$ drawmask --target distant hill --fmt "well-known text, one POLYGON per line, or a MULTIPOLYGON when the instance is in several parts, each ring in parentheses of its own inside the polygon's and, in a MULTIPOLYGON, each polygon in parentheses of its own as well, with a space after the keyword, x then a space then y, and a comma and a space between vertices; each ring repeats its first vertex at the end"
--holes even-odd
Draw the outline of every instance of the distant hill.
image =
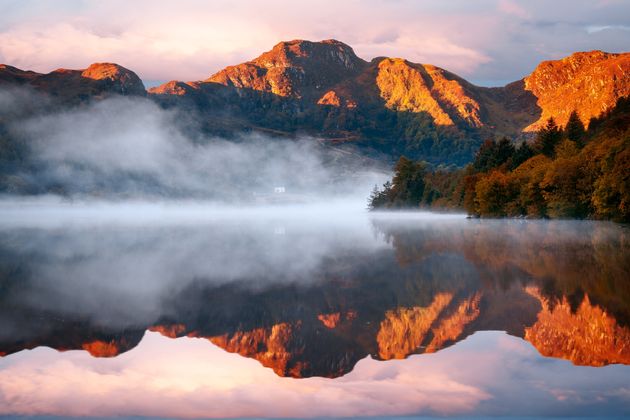
POLYGON ((46 93, 66 103, 75 103, 87 100, 91 98, 102 98, 113 94, 146 96, 146 90, 140 78, 133 72, 117 64, 107 63, 94 63, 86 69, 80 70, 72 70, 61 68, 46 74, 42 74, 30 71, 25 71, 6 65, 0 64, 0 87, 8 85, 18 85, 31 87, 38 91, 46 93))

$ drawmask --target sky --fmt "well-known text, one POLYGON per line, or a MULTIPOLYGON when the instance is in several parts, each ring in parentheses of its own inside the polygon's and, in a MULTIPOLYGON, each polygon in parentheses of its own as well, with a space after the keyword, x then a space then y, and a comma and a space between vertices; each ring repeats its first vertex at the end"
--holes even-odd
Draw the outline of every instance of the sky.
POLYGON ((403 57, 411 61, 439 65, 481 85, 500 85, 520 78, 532 71, 540 60, 561 58, 573 52, 597 49, 613 52, 626 51, 630 45, 630 0, 448 0, 265 0, 184 0, 180 1, 148 0, 55 0, 0 0, 0 63, 46 73, 57 68, 84 68, 93 62, 116 62, 137 72, 144 81, 204 79, 224 67, 254 58, 280 41, 296 39, 320 40, 334 38, 351 45, 359 56, 368 60, 377 56, 403 57))

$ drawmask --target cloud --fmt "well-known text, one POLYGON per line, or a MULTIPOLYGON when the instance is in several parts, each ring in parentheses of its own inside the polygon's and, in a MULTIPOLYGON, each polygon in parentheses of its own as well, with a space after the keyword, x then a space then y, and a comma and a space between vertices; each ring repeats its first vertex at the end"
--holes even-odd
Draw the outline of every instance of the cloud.
POLYGON ((630 31, 630 26, 626 25, 591 25, 586 27, 586 31, 590 34, 591 34, 603 31, 612 30, 630 31))
POLYGON ((368 359, 361 361, 353 372, 339 380, 316 378, 297 380, 277 377, 270 369, 262 368, 256 361, 227 353, 204 340, 188 338, 173 340, 148 332, 139 347, 114 359, 95 360, 83 352, 72 351, 59 355, 48 349, 40 349, 0 361, 0 414, 15 414, 98 415, 102 416, 129 415, 172 417, 263 417, 401 415, 423 411, 450 414, 472 411, 479 402, 490 397, 486 392, 445 372, 446 364, 435 357, 437 364, 431 365, 421 358, 383 363, 368 359), (44 362, 48 367, 43 370, 35 366, 44 362))
POLYGON ((530 13, 528 13, 526 9, 514 1, 508 0, 500 0, 498 6, 499 11, 509 15, 513 15, 525 19, 531 17, 530 13))

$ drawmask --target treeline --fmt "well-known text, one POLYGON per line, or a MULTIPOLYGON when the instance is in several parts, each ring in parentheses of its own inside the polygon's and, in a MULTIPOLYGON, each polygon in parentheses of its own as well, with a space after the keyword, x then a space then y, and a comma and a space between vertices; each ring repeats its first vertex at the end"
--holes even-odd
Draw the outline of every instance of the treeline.
POLYGON ((396 166, 394 178, 372 192, 368 205, 372 210, 402 208, 464 209, 471 215, 491 217, 585 218, 603 219, 630 222, 630 98, 621 98, 613 109, 590 121, 587 130, 583 125, 577 112, 572 112, 566 127, 558 127, 553 119, 549 119, 533 140, 515 145, 510 139, 488 140, 479 148, 472 163, 463 169, 454 171, 429 170, 428 165, 401 157, 396 166))

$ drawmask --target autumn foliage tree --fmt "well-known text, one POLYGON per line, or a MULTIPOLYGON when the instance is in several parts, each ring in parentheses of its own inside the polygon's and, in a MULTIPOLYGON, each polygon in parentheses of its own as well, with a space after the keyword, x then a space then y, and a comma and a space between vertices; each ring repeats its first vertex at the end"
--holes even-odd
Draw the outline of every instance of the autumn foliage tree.
POLYGON ((373 193, 375 207, 406 207, 431 206, 463 208, 471 214, 486 217, 518 216, 564 218, 593 218, 630 222, 630 98, 619 99, 616 106, 590 123, 588 130, 584 129, 577 112, 573 112, 564 130, 560 129, 552 119, 541 129, 532 145, 523 141, 518 148, 508 139, 488 140, 481 145, 473 162, 463 169, 451 172, 439 171, 427 171, 425 165, 403 158, 398 162, 393 183, 373 193))

